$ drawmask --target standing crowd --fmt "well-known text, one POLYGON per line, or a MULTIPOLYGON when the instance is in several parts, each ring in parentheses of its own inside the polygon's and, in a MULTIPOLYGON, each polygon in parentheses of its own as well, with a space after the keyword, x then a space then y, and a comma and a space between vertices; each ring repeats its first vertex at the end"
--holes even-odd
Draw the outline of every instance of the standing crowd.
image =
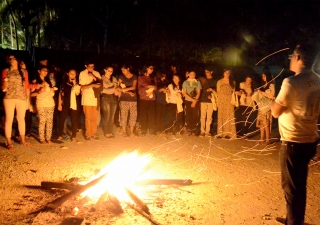
POLYGON ((269 144, 272 119, 270 108, 270 104, 275 94, 275 89, 270 71, 266 68, 262 74, 260 85, 256 85, 252 76, 248 75, 243 82, 238 84, 234 81, 231 69, 225 69, 220 80, 214 69, 208 66, 203 69, 203 74, 198 77, 195 70, 189 70, 182 76, 178 74, 176 66, 172 65, 169 73, 161 69, 156 71, 153 64, 145 64, 143 68, 135 73, 130 65, 124 64, 120 67, 121 73, 114 77, 114 66, 108 65, 103 68, 103 75, 95 70, 95 63, 87 60, 84 65, 85 69, 79 73, 75 68, 68 68, 60 78, 55 67, 49 69, 47 60, 43 60, 36 69, 34 79, 29 79, 28 71, 24 62, 19 60, 13 55, 8 55, 6 61, 8 66, 2 72, 2 84, 4 116, 5 120, 3 128, 7 140, 6 145, 9 150, 13 148, 11 137, 14 117, 17 121, 21 145, 30 146, 25 137, 31 137, 32 115, 36 115, 38 119, 38 136, 41 144, 51 144, 52 140, 63 141, 69 139, 77 143, 76 134, 84 128, 84 140, 99 140, 97 130, 100 125, 106 138, 115 138, 114 125, 116 124, 121 127, 120 133, 125 137, 166 134, 184 134, 191 136, 210 137, 214 134, 221 138, 248 138, 255 119, 261 134, 260 144, 269 144), (66 120, 69 115, 71 119, 71 131, 66 133, 66 120), (254 110, 258 110, 258 117, 254 118, 254 110))
POLYGON ((78 74, 77 70, 69 68, 60 82, 54 70, 50 71, 45 62, 39 65, 33 80, 29 83, 29 75, 25 62, 19 60, 13 55, 8 55, 6 59, 8 67, 2 70, 1 83, 3 98, 2 125, 8 149, 13 149, 12 134, 13 120, 17 120, 20 143, 24 146, 30 146, 26 138, 30 136, 32 114, 36 114, 38 119, 38 136, 41 144, 51 144, 53 130, 57 133, 57 141, 66 140, 65 123, 67 116, 71 116, 71 142, 77 142, 76 136, 81 127, 81 117, 84 117, 85 140, 98 140, 97 129, 101 122, 105 138, 115 138, 114 126, 118 121, 123 136, 132 138, 148 135, 185 133, 189 136, 209 137, 216 131, 217 137, 231 139, 239 137, 250 138, 250 129, 255 122, 260 131, 259 144, 268 145, 270 141, 270 134, 273 116, 279 119, 279 129, 281 137, 280 162, 281 168, 281 179, 287 205, 287 216, 283 222, 288 225, 303 225, 306 205, 306 188, 309 162, 316 155, 319 135, 317 125, 320 109, 320 76, 313 71, 315 57, 319 50, 310 45, 297 45, 290 57, 290 69, 295 75, 284 79, 278 95, 275 99, 275 87, 270 71, 265 67, 257 86, 252 76, 247 75, 243 81, 237 84, 234 80, 230 69, 225 69, 220 79, 216 79, 218 75, 211 67, 205 67, 203 71, 204 75, 197 78, 196 70, 188 70, 184 77, 178 74, 175 66, 171 66, 171 76, 161 70, 155 71, 154 64, 146 64, 136 75, 130 65, 122 64, 120 76, 114 76, 114 66, 104 66, 102 75, 96 70, 94 62, 86 61, 85 69, 78 74), (217 120, 217 127, 213 126, 213 119, 217 120), (217 111, 217 118, 213 118, 214 111, 217 111), (252 115, 257 110, 257 117, 252 115))

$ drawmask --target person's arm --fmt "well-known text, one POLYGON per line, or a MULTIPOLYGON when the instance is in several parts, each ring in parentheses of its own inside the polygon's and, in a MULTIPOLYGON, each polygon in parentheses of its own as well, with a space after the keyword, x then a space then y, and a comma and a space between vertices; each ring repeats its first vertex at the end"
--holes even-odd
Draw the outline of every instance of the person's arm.
POLYGON ((1 88, 4 92, 6 90, 8 86, 8 82, 6 81, 7 77, 7 69, 3 69, 5 70, 2 70, 1 78, 2 86, 1 88))
POLYGON ((272 116, 275 118, 277 118, 288 108, 274 101, 271 106, 271 108, 272 116))
POLYGON ((288 79, 287 77, 282 83, 281 88, 277 97, 272 103, 271 106, 271 112, 273 117, 276 118, 277 118, 283 113, 287 110, 288 102, 290 102, 290 97, 293 94, 294 90, 292 89, 288 79))
POLYGON ((219 95, 220 90, 221 82, 222 81, 218 80, 217 85, 217 92, 219 95))

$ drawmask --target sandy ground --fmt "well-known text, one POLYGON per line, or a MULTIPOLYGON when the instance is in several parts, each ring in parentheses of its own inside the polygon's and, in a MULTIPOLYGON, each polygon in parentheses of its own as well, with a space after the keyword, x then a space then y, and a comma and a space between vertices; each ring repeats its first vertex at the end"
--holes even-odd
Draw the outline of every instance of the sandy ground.
MULTIPOLYGON (((259 145, 253 140, 231 140, 202 137, 172 136, 148 136, 136 138, 125 138, 119 135, 112 139, 103 138, 100 130, 100 141, 84 141, 82 137, 78 139, 83 142, 75 145, 69 141, 60 144, 46 145, 41 145, 35 140, 31 140, 32 148, 23 147, 15 142, 15 150, 10 151, 2 147, 0 149, 0 199, 0 224, 26 224, 39 225, 76 224, 87 225, 114 224, 118 225, 143 224, 163 224, 182 225, 189 224, 222 225, 238 225, 276 224, 274 217, 285 217, 285 203, 280 185, 280 172, 278 154, 280 143, 276 142, 266 147, 259 145), (66 182, 76 177, 86 181, 123 152, 131 152, 137 149, 140 154, 150 154, 152 158, 150 170, 155 178, 178 179, 191 179, 194 184, 185 186, 172 185, 144 186, 149 195, 143 199, 149 208, 151 215, 144 215, 135 206, 125 205, 122 213, 117 212, 106 196, 102 197, 96 204, 90 204, 79 197, 73 197, 57 209, 50 211, 41 211, 28 215, 40 209, 53 200, 69 192, 63 189, 43 189, 26 187, 26 185, 39 186, 42 181, 66 182), (79 207, 79 212, 75 216, 74 207, 79 207)), ((306 222, 310 224, 320 224, 320 190, 319 181, 320 175, 319 150, 317 156, 310 164, 306 218, 306 222)), ((273 137, 278 136, 274 131, 273 137)), ((0 141, 4 142, 3 136, 0 141)))

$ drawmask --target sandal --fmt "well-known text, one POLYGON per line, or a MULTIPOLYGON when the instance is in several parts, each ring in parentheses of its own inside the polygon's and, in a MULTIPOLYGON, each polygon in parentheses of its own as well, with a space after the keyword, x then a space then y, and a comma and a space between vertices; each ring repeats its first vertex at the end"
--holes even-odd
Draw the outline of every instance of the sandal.
POLYGON ((13 150, 14 148, 13 144, 6 144, 6 148, 9 150, 13 150))

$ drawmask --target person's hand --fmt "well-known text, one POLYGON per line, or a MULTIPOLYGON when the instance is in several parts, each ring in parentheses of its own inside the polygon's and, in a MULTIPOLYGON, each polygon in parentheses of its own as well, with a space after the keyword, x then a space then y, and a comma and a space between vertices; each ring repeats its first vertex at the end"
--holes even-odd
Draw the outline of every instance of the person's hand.
POLYGON ((130 96, 133 97, 136 95, 132 92, 129 92, 130 96))
POLYGON ((211 88, 209 88, 205 91, 209 92, 213 92, 214 90, 211 88))
POLYGON ((193 100, 192 105, 191 103, 191 108, 195 108, 196 104, 197 104, 197 100, 193 100))
POLYGON ((95 88, 100 88, 100 83, 96 83, 98 84, 92 84, 92 87, 95 88))

